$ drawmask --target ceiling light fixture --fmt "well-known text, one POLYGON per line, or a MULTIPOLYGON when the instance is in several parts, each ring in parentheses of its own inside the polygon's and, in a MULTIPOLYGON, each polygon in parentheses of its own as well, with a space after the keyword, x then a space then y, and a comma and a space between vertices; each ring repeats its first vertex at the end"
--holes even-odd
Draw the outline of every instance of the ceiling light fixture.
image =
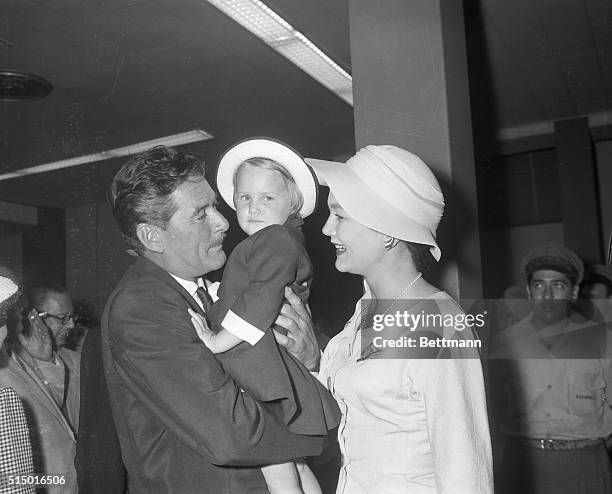
POLYGON ((178 146, 196 142, 208 140, 214 137, 201 129, 195 129, 183 133, 167 136, 122 147, 67 159, 21 169, 15 171, 0 175, 0 181, 24 176, 52 171, 64 168, 76 166, 116 158, 130 156, 143 152, 153 147, 161 145, 170 146, 178 146))
POLYGON ((316 80, 329 89, 349 104, 353 106, 352 77, 303 34, 259 0, 207 0, 213 5, 229 16, 316 80))
MULTIPOLYGON (((2 69, 0 72, 0 100, 9 101, 23 101, 36 100, 44 98, 50 94, 52 90, 52 84, 42 77, 32 74, 22 72, 11 69, 2 69)), ((1 37, 0 40, 4 41, 1 37)))

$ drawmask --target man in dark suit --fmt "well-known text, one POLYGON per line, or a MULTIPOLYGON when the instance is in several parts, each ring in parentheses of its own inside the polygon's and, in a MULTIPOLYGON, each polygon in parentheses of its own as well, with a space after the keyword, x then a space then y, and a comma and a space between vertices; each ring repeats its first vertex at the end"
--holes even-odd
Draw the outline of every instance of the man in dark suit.
MULTIPOLYGON (((139 255, 110 297, 102 318, 102 349, 110 397, 131 493, 268 493, 259 466, 320 454, 324 437, 292 435, 283 424, 280 403, 260 403, 241 390, 199 339, 191 323, 188 307, 204 316, 209 300, 203 275, 222 266, 226 259, 222 245, 228 223, 217 210, 215 195, 204 177, 204 164, 198 156, 159 146, 131 160, 115 176, 111 189, 111 201, 114 215, 123 236, 139 255)), ((256 361, 267 353, 265 346, 275 344, 272 332, 267 333, 244 357, 256 361)), ((318 356, 311 341, 302 340, 294 348, 288 347, 299 358, 318 356)))

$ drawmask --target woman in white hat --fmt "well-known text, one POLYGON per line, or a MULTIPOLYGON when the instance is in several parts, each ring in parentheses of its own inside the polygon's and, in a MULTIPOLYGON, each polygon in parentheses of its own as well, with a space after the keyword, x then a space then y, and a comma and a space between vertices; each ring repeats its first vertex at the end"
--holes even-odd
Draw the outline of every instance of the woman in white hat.
POLYGON ((432 313, 458 323, 465 317, 462 310, 451 297, 423 279, 421 273, 428 263, 439 260, 441 253, 436 241, 436 230, 443 213, 444 199, 438 183, 430 169, 415 155, 395 146, 366 146, 344 164, 307 159, 322 184, 330 188, 328 204, 330 215, 323 229, 336 249, 336 270, 364 276, 365 293, 343 331, 330 341, 322 358, 319 376, 337 399, 343 415, 339 429, 339 443, 343 459, 337 491, 343 494, 386 493, 450 493, 475 494, 492 492, 491 450, 482 370, 477 351, 440 348, 439 337, 469 340, 475 337, 470 327, 458 332, 465 325, 426 327, 417 324, 410 328, 386 317, 401 312, 423 317, 432 313), (401 343, 391 348, 391 339, 406 342, 412 337, 417 347, 401 348, 401 343), (389 327, 381 328, 381 321, 386 321, 389 327))

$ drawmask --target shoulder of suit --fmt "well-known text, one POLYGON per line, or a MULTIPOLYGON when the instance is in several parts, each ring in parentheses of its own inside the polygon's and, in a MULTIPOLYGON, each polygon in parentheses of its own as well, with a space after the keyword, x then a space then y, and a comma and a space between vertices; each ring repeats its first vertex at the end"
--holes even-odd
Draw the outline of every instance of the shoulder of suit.
POLYGON ((297 229, 288 227, 283 225, 271 225, 246 238, 247 245, 259 247, 264 246, 269 246, 272 250, 277 249, 298 248, 303 246, 300 233, 297 229))
POLYGON ((167 272, 165 278, 162 272, 158 273, 154 273, 144 270, 138 270, 136 265, 130 268, 134 268, 131 273, 127 273, 115 289, 109 298, 107 304, 112 304, 117 298, 140 299, 149 295, 158 299, 168 293, 174 292, 175 285, 180 286, 167 272))

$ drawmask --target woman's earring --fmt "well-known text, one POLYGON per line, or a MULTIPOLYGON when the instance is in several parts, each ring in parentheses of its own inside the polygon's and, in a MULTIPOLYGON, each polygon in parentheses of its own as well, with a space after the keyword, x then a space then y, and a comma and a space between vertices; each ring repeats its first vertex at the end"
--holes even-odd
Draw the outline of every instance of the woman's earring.
POLYGON ((393 237, 389 237, 385 240, 384 245, 385 249, 387 250, 391 250, 396 244, 396 239, 393 237))

